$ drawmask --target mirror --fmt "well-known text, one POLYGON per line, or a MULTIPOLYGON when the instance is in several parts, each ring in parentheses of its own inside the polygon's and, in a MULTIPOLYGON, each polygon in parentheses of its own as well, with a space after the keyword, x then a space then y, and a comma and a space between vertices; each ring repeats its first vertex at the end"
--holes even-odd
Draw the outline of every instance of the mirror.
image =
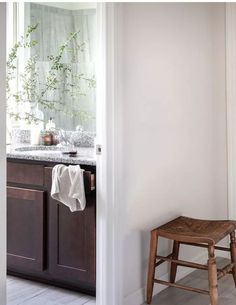
POLYGON ((55 58, 61 53, 61 58, 59 64, 63 64, 62 68, 56 71, 57 82, 49 82, 50 86, 55 87, 44 95, 44 99, 47 103, 51 103, 53 107, 45 107, 40 103, 33 104, 37 112, 43 118, 45 125, 52 116, 57 128, 68 130, 75 130, 81 125, 85 131, 95 132, 96 120, 95 121, 96 109, 95 70, 96 46, 96 5, 92 3, 63 3, 25 3, 24 18, 25 21, 24 28, 26 34, 28 27, 37 25, 37 28, 30 33, 31 42, 38 42, 29 50, 25 50, 25 58, 36 56, 35 67, 38 74, 36 78, 37 82, 37 88, 35 94, 41 94, 48 80, 52 75, 51 65, 55 63, 55 58), (78 77, 80 77, 80 81, 77 88, 75 84, 78 77), (63 68, 64 66, 70 67, 70 71, 63 68), (76 35, 76 39, 71 39, 71 35, 76 35), (65 50, 61 52, 63 45, 65 50))

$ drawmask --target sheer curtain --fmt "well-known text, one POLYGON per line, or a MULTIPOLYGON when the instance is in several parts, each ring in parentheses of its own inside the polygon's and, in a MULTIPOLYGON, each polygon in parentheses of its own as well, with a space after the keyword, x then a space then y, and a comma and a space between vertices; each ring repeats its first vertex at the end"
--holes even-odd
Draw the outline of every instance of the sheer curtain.
MULTIPOLYGON (((38 85, 41 86, 48 74, 49 66, 48 55, 53 55, 57 54, 60 47, 67 39, 70 33, 79 31, 79 41, 85 43, 84 51, 77 54, 73 45, 70 46, 71 50, 65 53, 63 57, 63 63, 71 63, 72 57, 77 59, 73 63, 73 72, 76 74, 83 73, 89 78, 95 75, 96 27, 96 9, 80 10, 70 10, 52 7, 45 5, 30 3, 30 25, 39 24, 38 29, 33 33, 32 38, 40 42, 36 48, 36 53, 40 56, 37 64, 39 75, 38 85)), ((52 110, 44 109, 40 108, 44 113, 44 119, 46 123, 50 117, 54 118, 57 127, 69 130, 75 130, 76 125, 82 125, 86 131, 95 131, 96 122, 95 121, 96 108, 95 99, 95 90, 88 89, 86 83, 82 84, 81 90, 86 93, 86 96, 80 96, 72 97, 67 94, 63 99, 67 109, 74 111, 82 110, 89 114, 89 119, 85 121, 81 121, 78 117, 73 117, 62 112, 56 112, 52 110)), ((58 99, 58 93, 54 92, 51 96, 47 96, 47 99, 58 99)), ((62 74, 62 81, 61 86, 64 85, 65 80, 62 74)))

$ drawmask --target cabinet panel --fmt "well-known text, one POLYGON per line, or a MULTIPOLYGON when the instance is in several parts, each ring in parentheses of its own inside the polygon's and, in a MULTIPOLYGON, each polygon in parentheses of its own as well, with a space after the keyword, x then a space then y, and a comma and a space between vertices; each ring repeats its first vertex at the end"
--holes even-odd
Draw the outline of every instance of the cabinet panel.
POLYGON ((33 190, 13 187, 7 187, 7 260, 8 268, 18 271, 23 271, 28 270, 35 271, 33 270, 39 271, 44 269, 44 195, 44 191, 33 190))
POLYGON ((31 185, 43 186, 44 182, 44 165, 28 164, 11 162, 7 162, 7 182, 10 183, 28 184, 31 185))
MULTIPOLYGON (((96 215, 95 210, 95 192, 90 192, 86 197, 86 207, 84 211, 72 212, 65 206, 57 201, 50 198, 49 203, 49 213, 50 217, 49 228, 49 271, 53 276, 60 280, 66 281, 71 284, 78 285, 88 284, 95 289, 95 260, 96 256, 95 245, 95 219, 96 215)), ((52 169, 46 167, 46 175, 50 177, 52 169)), ((51 183, 50 179, 46 178, 45 181, 49 181, 51 183)))

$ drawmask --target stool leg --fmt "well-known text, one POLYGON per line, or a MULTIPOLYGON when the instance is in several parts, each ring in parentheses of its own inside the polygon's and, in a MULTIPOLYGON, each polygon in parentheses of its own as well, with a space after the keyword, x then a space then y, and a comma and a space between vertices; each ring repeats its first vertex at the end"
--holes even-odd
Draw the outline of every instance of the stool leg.
MULTIPOLYGON (((232 263, 235 263, 236 265, 236 246, 235 235, 235 231, 234 231, 230 234, 230 238, 231 242, 230 245, 231 255, 231 259, 232 263)), ((236 266, 234 266, 232 270, 232 272, 235 284, 236 286, 236 266)))
POLYGON ((218 303, 218 298, 217 279, 217 269, 215 255, 215 251, 214 246, 209 246, 208 249, 208 258, 209 256, 208 263, 208 273, 209 287, 209 291, 210 295, 211 305, 217 305, 218 303))
POLYGON ((150 248, 149 265, 147 283, 147 304, 150 304, 152 300, 153 291, 155 272, 155 268, 156 260, 157 248, 158 238, 156 230, 151 232, 150 248))
MULTIPOLYGON (((170 277, 170 282, 173 283, 175 282, 177 270, 177 264, 172 262, 171 264, 170 277)), ((180 245, 178 241, 174 241, 173 244, 172 259, 176 259, 177 260, 179 256, 179 249, 180 245)))

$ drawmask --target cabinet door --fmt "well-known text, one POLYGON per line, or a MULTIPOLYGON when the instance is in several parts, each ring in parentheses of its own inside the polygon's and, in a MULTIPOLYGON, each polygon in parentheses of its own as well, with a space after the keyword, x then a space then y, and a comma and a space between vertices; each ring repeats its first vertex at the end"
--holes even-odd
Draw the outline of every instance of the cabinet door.
MULTIPOLYGON (((49 273, 55 278, 64 282, 70 283, 79 287, 90 287, 91 289, 95 289, 95 218, 95 191, 86 197, 87 202, 85 210, 72 213, 67 207, 57 201, 50 198, 49 203, 49 273)), ((45 168, 46 174, 45 180, 50 188, 51 182, 51 168, 45 168)))
POLYGON ((7 187, 7 264, 9 270, 18 271, 40 271, 44 269, 44 193, 43 191, 11 187, 7 187))

